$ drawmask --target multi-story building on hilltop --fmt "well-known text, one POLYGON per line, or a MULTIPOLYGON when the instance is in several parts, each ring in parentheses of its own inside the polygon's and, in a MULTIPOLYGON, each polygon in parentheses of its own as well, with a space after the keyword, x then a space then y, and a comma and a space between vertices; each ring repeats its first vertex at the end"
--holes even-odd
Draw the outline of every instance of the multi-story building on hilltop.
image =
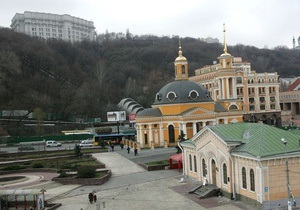
POLYGON ((285 126, 300 126, 300 79, 299 77, 297 78, 285 78, 285 80, 293 82, 288 86, 287 87, 285 83, 281 83, 286 87, 284 91, 280 92, 280 104, 282 112, 282 125, 285 126))
POLYGON ((233 56, 228 53, 225 37, 225 28, 224 30, 224 53, 218 58, 219 62, 212 65, 202 67, 202 68, 195 70, 195 76, 190 77, 189 80, 202 84, 205 88, 209 90, 212 98, 215 101, 227 101, 228 106, 230 106, 230 102, 239 99, 243 102, 244 122, 256 122, 261 121, 266 124, 281 126, 281 113, 279 97, 279 85, 277 72, 271 73, 258 73, 252 70, 249 62, 242 61, 242 58, 233 56))
POLYGON ((11 27, 14 31, 26 34, 30 36, 36 37, 47 40, 48 39, 60 39, 71 42, 75 42, 85 40, 95 40, 94 22, 86 20, 68 15, 67 14, 61 15, 47 13, 31 12, 25 11, 24 14, 16 13, 11 22, 11 27))

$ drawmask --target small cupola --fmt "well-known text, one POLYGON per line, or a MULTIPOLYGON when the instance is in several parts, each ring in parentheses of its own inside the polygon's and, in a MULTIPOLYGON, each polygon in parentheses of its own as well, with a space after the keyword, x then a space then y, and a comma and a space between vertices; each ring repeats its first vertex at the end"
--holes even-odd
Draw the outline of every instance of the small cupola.
POLYGON ((179 40, 179 47, 178 56, 175 60, 174 64, 175 72, 175 80, 188 80, 188 62, 187 60, 182 54, 181 42, 179 40))
POLYGON ((220 64, 222 69, 231 68, 233 68, 233 56, 230 55, 227 51, 226 35, 225 22, 223 25, 224 41, 224 53, 218 57, 219 61, 220 64))

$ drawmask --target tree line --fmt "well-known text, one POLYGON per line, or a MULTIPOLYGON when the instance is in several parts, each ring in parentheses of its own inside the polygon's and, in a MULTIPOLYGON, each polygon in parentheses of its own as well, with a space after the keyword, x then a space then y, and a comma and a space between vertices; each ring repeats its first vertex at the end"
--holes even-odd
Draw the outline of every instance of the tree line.
MULTIPOLYGON (((50 113, 47 120, 70 120, 76 118, 85 119, 99 117, 106 122, 106 112, 118 110, 117 104, 124 98, 132 98, 144 107, 149 108, 154 101, 155 93, 166 84, 174 79, 174 61, 178 54, 178 36, 168 37, 161 37, 150 35, 134 36, 127 31, 126 34, 120 33, 107 33, 97 35, 96 41, 84 41, 76 43, 71 43, 60 40, 42 40, 24 35, 5 28, 0 28, 0 110, 27 110, 32 111, 38 108, 44 113, 50 113)), ((288 77, 299 76, 300 62, 300 50, 295 50, 279 47, 272 49, 261 49, 251 46, 240 45, 228 46, 228 52, 232 55, 243 59, 251 63, 252 69, 258 72, 276 72, 282 77, 288 77)), ((188 60, 190 77, 194 75, 194 70, 213 63, 223 52, 223 45, 216 43, 210 44, 194 38, 186 37, 181 39, 183 54, 188 60)))

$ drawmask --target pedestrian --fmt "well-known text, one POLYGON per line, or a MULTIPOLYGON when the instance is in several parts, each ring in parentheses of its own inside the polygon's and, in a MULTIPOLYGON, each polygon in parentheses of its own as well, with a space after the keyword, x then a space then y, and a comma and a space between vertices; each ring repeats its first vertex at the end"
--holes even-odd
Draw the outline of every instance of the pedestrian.
POLYGON ((134 154, 135 156, 138 155, 138 148, 136 148, 138 147, 134 148, 134 154))
POLYGON ((94 201, 95 203, 97 200, 97 195, 95 193, 93 197, 94 201))
POLYGON ((122 151, 124 147, 124 145, 121 141, 120 146, 122 151))
POLYGON ((91 203, 93 203, 93 193, 91 191, 88 195, 89 201, 91 203))
POLYGON ((131 147, 127 146, 128 155, 130 152, 130 148, 131 147))
POLYGON ((111 147, 112 151, 114 151, 114 144, 112 142, 111 147))

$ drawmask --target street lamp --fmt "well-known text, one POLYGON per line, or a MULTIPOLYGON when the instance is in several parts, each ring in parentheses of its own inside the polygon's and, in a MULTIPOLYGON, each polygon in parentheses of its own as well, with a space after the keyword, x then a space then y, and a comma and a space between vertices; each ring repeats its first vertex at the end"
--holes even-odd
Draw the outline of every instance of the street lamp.
MULTIPOLYGON (((292 210, 292 205, 290 200, 291 196, 290 190, 289 177, 288 163, 288 159, 286 156, 286 172, 287 186, 288 198, 287 202, 288 210, 292 210)), ((285 157, 286 155, 286 149, 287 141, 283 138, 282 137, 281 142, 284 144, 285 148, 285 157)))

